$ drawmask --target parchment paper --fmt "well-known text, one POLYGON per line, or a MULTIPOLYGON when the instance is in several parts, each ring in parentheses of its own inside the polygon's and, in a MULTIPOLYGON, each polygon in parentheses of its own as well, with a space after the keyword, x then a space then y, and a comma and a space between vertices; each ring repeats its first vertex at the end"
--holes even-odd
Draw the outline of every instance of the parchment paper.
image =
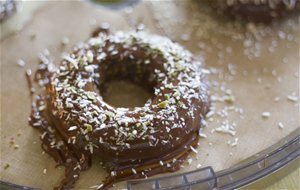
MULTIPOLYGON (((42 152, 40 145, 39 133, 28 125, 27 120, 30 113, 30 98, 24 73, 28 67, 35 71, 38 62, 37 55, 47 47, 56 63, 59 63, 61 52, 70 50, 72 46, 87 39, 96 25, 107 21, 113 30, 128 30, 137 24, 142 23, 147 31, 168 36, 180 43, 194 53, 197 58, 203 59, 204 65, 210 72, 211 91, 214 111, 209 114, 213 115, 207 120, 207 127, 202 131, 208 138, 200 138, 200 145, 196 153, 191 154, 188 161, 179 172, 189 171, 201 166, 212 166, 216 171, 227 168, 265 148, 273 144, 299 127, 299 33, 298 14, 278 23, 264 30, 266 34, 260 34, 259 28, 250 24, 237 30, 226 26, 227 21, 221 18, 207 17, 199 15, 201 8, 195 1, 184 1, 142 2, 132 8, 128 8, 121 10, 110 10, 102 7, 75 1, 47 2, 39 11, 35 12, 32 21, 18 34, 7 37, 1 41, 1 164, 0 172, 1 180, 23 185, 45 189, 52 189, 63 178, 63 168, 55 168, 55 163, 52 158, 42 152), (222 122, 235 126, 235 136, 216 132, 212 133, 214 129, 222 126, 222 122), (68 37, 69 42, 64 48, 61 44, 63 37, 68 37), (18 59, 24 60, 26 64, 23 68, 16 64, 18 59), (235 147, 235 138, 239 138, 235 147), (218 27, 219 23, 225 27, 218 27), (214 19, 207 23, 209 18, 214 19)), ((100 183, 106 174, 99 164, 99 160, 95 159, 91 169, 83 173, 75 188, 84 189, 100 183)), ((116 185, 114 189, 121 189, 125 187, 125 182, 116 185)))

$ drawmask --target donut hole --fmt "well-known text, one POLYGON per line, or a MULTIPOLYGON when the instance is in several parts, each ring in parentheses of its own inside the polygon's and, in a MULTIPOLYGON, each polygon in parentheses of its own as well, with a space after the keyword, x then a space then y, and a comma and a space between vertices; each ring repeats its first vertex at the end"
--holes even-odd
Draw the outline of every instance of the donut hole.
POLYGON ((104 66, 102 71, 99 72, 102 77, 101 83, 98 85, 100 93, 104 101, 109 104, 115 107, 123 107, 127 108, 142 107, 144 106, 146 102, 154 96, 154 87, 157 82, 149 67, 142 64, 137 64, 136 60, 132 61, 117 62, 112 61, 104 66))
POLYGON ((152 96, 152 92, 147 89, 129 80, 124 79, 124 80, 113 79, 104 83, 103 86, 102 96, 105 102, 115 107, 127 107, 125 108, 142 107, 152 96))

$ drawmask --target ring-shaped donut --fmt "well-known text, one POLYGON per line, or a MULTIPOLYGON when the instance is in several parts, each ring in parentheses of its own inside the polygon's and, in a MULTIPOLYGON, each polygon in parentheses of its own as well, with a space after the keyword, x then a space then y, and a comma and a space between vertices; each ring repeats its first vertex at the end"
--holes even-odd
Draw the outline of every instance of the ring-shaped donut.
POLYGON ((203 119, 209 108, 209 100, 207 82, 201 64, 195 60, 190 52, 167 38, 140 32, 101 32, 87 42, 76 47, 72 53, 64 55, 62 63, 49 79, 45 93, 37 103, 37 107, 43 106, 43 109, 33 109, 31 123, 42 130, 43 134, 44 149, 60 163, 67 166, 66 177, 59 188, 68 188, 77 180, 80 170, 89 168, 92 155, 97 155, 102 159, 107 170, 110 174, 102 188, 109 186, 114 182, 134 178, 147 177, 159 173, 178 170, 180 165, 191 151, 195 151, 198 142, 199 132, 203 119), (108 104, 102 99, 103 85, 106 81, 114 78, 127 79, 144 86, 153 91, 153 96, 147 101, 143 107, 125 108, 117 108, 108 104), (74 176, 74 170, 78 172, 74 176))

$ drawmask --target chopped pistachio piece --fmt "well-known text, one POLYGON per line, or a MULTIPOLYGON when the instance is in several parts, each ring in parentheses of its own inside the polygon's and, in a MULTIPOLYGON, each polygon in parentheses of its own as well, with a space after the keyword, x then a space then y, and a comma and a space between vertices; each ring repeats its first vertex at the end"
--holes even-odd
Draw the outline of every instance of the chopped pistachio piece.
POLYGON ((93 130, 93 129, 92 125, 88 124, 83 125, 85 126, 88 132, 92 132, 93 130))
POLYGON ((144 124, 147 126, 151 124, 151 122, 150 121, 146 121, 144 124))
POLYGON ((169 100, 170 99, 170 95, 169 94, 165 94, 164 96, 166 100, 169 100))
POLYGON ((159 108, 163 109, 168 107, 169 105, 168 101, 164 101, 160 102, 159 104, 157 104, 159 108))

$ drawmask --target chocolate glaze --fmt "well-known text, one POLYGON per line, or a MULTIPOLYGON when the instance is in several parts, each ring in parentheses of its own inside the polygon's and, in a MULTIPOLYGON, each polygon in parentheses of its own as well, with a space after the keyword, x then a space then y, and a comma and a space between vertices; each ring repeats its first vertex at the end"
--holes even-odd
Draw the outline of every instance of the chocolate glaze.
POLYGON ((137 178, 145 178, 160 173, 177 171, 189 153, 197 146, 199 135, 198 133, 204 116, 207 112, 209 107, 208 91, 205 77, 199 64, 193 58, 189 52, 166 38, 141 32, 115 33, 99 30, 100 33, 83 45, 76 47, 72 53, 65 55, 63 60, 57 69, 53 69, 51 61, 43 59, 34 79, 44 88, 43 94, 38 95, 32 105, 32 111, 29 124, 41 131, 42 146, 45 151, 52 156, 59 165, 65 166, 65 177, 57 189, 70 189, 79 177, 80 171, 88 169, 91 165, 91 159, 93 155, 101 158, 109 175, 104 181, 101 189, 108 189, 114 182, 137 178), (113 78, 125 78, 142 85, 146 85, 155 92, 153 96, 143 107, 127 108, 114 108, 103 101, 101 96, 102 86, 106 80, 113 78))
POLYGON ((213 2, 209 1, 212 6, 217 8, 220 11, 233 16, 239 19, 241 18, 250 21, 255 22, 268 23, 272 21, 273 19, 286 16, 286 15, 300 10, 300 0, 288 0, 290 1, 282 0, 235 0, 231 1, 223 0, 217 0, 213 2))

